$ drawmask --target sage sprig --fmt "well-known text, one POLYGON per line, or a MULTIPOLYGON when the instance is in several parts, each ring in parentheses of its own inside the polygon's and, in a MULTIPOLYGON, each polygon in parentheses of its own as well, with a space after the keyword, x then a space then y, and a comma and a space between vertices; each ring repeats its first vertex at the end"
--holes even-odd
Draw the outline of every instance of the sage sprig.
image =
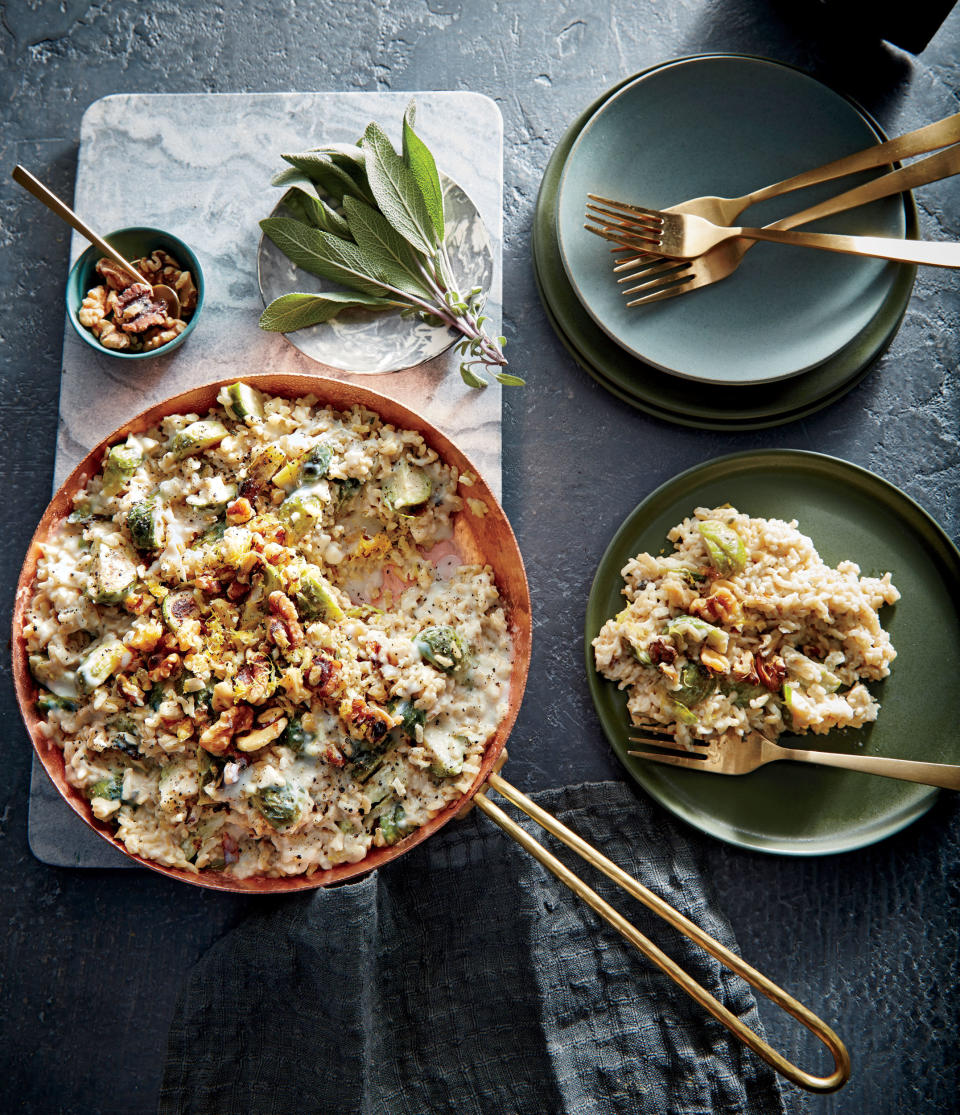
POLYGON ((479 286, 463 292, 453 273, 446 246, 443 194, 434 156, 414 130, 415 106, 412 101, 403 115, 402 154, 398 154, 384 131, 375 123, 369 124, 357 145, 337 144, 281 156, 290 166, 273 178, 273 185, 287 188, 282 200, 292 217, 270 217, 259 222, 264 233, 298 268, 337 283, 343 290, 320 294, 290 293, 273 300, 260 317, 260 327, 268 331, 287 332, 328 321, 346 307, 390 310, 459 332, 460 373, 465 383, 474 388, 487 387, 487 380, 477 373, 488 370, 501 385, 522 385, 524 380, 501 370, 508 364, 503 353, 505 337, 488 335, 484 313, 485 293, 479 286))

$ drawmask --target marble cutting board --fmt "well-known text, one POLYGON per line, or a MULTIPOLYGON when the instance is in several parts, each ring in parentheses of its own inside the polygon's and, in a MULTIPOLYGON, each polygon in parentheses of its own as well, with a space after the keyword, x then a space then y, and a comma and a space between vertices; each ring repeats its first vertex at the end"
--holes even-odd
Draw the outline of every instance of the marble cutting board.
MULTIPOLYGON (((352 377, 307 359, 280 335, 261 332, 256 323, 262 306, 257 280, 258 220, 270 213, 281 192, 268 183, 282 164, 278 153, 329 142, 355 142, 368 122, 375 119, 398 144, 403 112, 412 95, 417 98, 417 130, 437 156, 440 168, 459 184, 479 209, 491 241, 494 263, 487 310, 494 332, 499 330, 502 300, 502 118, 494 101, 473 92, 324 92, 245 94, 120 94, 92 103, 82 120, 74 208, 100 231, 141 224, 169 230, 189 243, 199 257, 207 287, 202 318, 188 341, 169 356, 131 364, 99 356, 65 323, 55 487, 92 446, 132 415, 155 402, 203 382, 265 371, 352 377)), ((480 469, 496 494, 500 493, 501 388, 474 391, 462 385, 453 351, 397 375, 358 375, 355 380, 420 412, 455 440, 480 469)), ((35 758, 30 790, 29 841, 35 857, 56 867, 135 867, 92 832, 61 799, 35 758)), ((74 234, 71 263, 88 245, 74 234)))

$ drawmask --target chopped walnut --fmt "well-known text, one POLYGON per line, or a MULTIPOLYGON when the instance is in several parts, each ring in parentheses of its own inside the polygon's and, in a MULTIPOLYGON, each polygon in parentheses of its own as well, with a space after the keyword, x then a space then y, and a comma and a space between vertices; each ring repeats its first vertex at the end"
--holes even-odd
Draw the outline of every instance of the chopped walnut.
POLYGON ((220 716, 215 723, 206 729, 199 737, 199 745, 212 754, 222 755, 230 749, 234 735, 248 731, 253 723, 253 710, 246 705, 227 708, 220 716))
POLYGON ((340 674, 342 670, 342 665, 340 661, 327 655, 320 655, 319 661, 315 661, 307 675, 307 684, 322 698, 333 696, 338 691, 340 684, 340 674))
POLYGON ((282 717, 270 724, 242 736, 238 736, 235 741, 235 745, 239 751, 250 752, 261 749, 279 737, 287 727, 288 722, 286 718, 282 717))
POLYGON ((766 659, 756 655, 754 665, 759 683, 772 692, 779 692, 786 674, 786 668, 781 658, 774 657, 766 659))
POLYGON ((187 320, 196 308, 198 293, 191 273, 181 269, 177 260, 162 250, 157 250, 148 257, 132 261, 132 265, 148 280, 167 285, 176 290, 180 299, 181 317, 170 318, 163 304, 154 300, 151 289, 110 259, 99 259, 95 269, 107 284, 91 288, 76 315, 82 327, 91 329, 103 347, 116 351, 143 352, 154 351, 175 340, 186 328, 187 320))
POLYGON ((177 337, 186 327, 186 323, 180 319, 172 319, 167 317, 162 325, 147 330, 142 336, 142 347, 144 351, 152 351, 169 343, 177 337))
POLYGON ((743 612, 739 601, 731 589, 724 586, 719 586, 715 583, 712 593, 707 598, 700 598, 692 601, 689 607, 690 613, 699 617, 708 622, 726 624, 737 626, 743 622, 743 612))
POLYGON ((119 291, 124 290, 137 280, 123 267, 109 258, 102 258, 97 263, 95 269, 97 273, 103 277, 110 288, 119 291))
POLYGON ((668 665, 673 663, 678 653, 672 644, 661 638, 655 638, 649 644, 647 650, 652 663, 656 665, 663 663, 668 665))
POLYGON ((379 743, 390 729, 400 722, 398 718, 394 718, 385 710, 370 704, 360 698, 354 698, 341 701, 339 708, 339 715, 352 739, 362 739, 374 744, 379 743))
POLYGON ((104 347, 116 351, 123 351, 127 350, 136 351, 138 347, 133 338, 127 334, 117 329, 115 324, 110 320, 105 318, 92 327, 93 333, 104 347))
POLYGON ((248 499, 241 496, 241 497, 231 502, 226 509, 226 518, 229 523, 236 525, 242 524, 250 521, 254 515, 254 510, 248 499))
POLYGON ((87 328, 92 328, 103 320, 107 312, 107 288, 101 285, 93 288, 89 291, 83 300, 77 316, 80 324, 87 328))
POLYGON ((295 605, 282 591, 273 591, 268 598, 268 603, 271 614, 268 626, 269 638, 284 652, 302 645, 304 640, 304 635, 295 605))
POLYGON ((715 673, 725 674, 730 670, 730 665, 725 657, 707 646, 703 646, 700 653, 700 661, 707 669, 715 673))

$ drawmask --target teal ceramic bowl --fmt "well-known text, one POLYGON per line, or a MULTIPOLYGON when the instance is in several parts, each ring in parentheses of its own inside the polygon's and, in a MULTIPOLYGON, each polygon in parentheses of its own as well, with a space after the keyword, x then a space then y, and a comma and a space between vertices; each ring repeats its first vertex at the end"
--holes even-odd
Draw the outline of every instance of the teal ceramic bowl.
POLYGON ((146 352, 130 353, 108 349, 101 345, 92 332, 80 324, 76 315, 88 290, 102 282, 95 270, 96 264, 103 254, 92 244, 79 258, 70 270, 67 283, 66 298, 68 317, 79 337, 100 354, 126 361, 145 360, 168 354, 185 342, 195 328, 204 304, 204 279, 198 259, 186 243, 173 235, 158 229, 146 227, 131 227, 118 230, 105 236, 105 240, 130 262, 148 255, 160 248, 175 258, 182 268, 191 272, 197 289, 197 304, 184 330, 174 340, 163 346, 146 352))

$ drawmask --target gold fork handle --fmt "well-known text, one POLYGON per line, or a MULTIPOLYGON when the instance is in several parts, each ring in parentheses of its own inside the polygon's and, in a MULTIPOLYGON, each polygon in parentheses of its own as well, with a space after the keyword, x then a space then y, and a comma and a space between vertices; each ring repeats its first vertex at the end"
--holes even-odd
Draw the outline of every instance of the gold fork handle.
POLYGON ((884 175, 823 202, 765 226, 773 230, 787 230, 875 200, 935 182, 960 172, 960 142, 946 150, 884 175))
POLYGON ((863 755, 834 753, 782 747, 778 746, 776 758, 865 772, 886 777, 954 790, 960 790, 960 766, 955 765, 863 755))
POLYGON ((138 271, 115 249, 95 232, 71 209, 28 171, 22 166, 18 164, 11 173, 12 178, 21 186, 77 231, 100 251, 120 265, 139 282, 152 288, 152 284, 138 271))
POLYGON ((753 192, 740 199, 744 204, 743 208, 798 189, 825 182, 863 170, 885 165, 934 150, 960 141, 960 112, 901 136, 870 147, 862 151, 840 159, 753 192))
POLYGON ((716 242, 742 235, 751 239, 824 250, 845 254, 878 258, 908 263, 950 268, 960 267, 960 243, 901 240, 894 238, 852 236, 818 233, 747 228, 733 228, 716 242))
POLYGON ((644 886, 495 773, 488 778, 487 784, 637 899, 800 1022, 827 1047, 834 1061, 834 1070, 827 1076, 815 1076, 791 1063, 756 1034, 520 826, 481 791, 473 798, 480 809, 575 893, 738 1038, 783 1076, 807 1090, 824 1093, 835 1091, 849 1079, 850 1063, 846 1048, 835 1032, 811 1011, 644 886))

